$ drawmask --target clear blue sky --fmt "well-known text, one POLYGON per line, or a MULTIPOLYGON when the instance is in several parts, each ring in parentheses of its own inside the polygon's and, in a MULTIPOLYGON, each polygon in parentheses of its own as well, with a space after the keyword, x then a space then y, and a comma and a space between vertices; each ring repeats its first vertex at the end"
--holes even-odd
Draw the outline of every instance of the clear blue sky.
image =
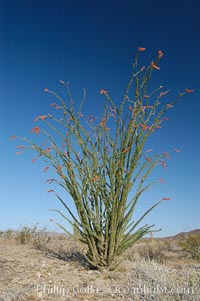
POLYGON ((147 206, 162 197, 171 197, 170 201, 163 203, 144 221, 162 229, 158 236, 172 235, 180 232, 200 228, 200 216, 199 180, 200 160, 199 156, 200 142, 199 136, 200 124, 199 118, 200 104, 200 62, 199 58, 200 48, 200 31, 199 5, 198 1, 135 1, 131 0, 99 1, 67 1, 61 0, 53 1, 41 0, 28 1, 0 0, 0 65, 0 146, 1 150, 0 163, 0 230, 10 228, 16 229, 21 225, 29 225, 39 222, 41 226, 47 225, 49 229, 56 228, 48 221, 49 217, 61 222, 59 217, 47 210, 54 208, 63 208, 52 194, 45 193, 50 188, 45 182, 47 175, 42 172, 44 166, 42 162, 31 163, 34 154, 28 153, 16 157, 15 142, 9 141, 9 136, 16 134, 29 137, 34 118, 38 115, 50 112, 49 103, 53 100, 42 91, 46 87, 64 95, 64 91, 58 80, 69 81, 74 99, 79 103, 84 87, 87 91, 87 110, 94 113, 102 99, 98 92, 102 88, 108 89, 113 99, 119 103, 131 73, 131 64, 138 47, 143 45, 147 50, 142 55, 145 65, 160 49, 165 53, 160 65, 161 69, 152 80, 152 86, 162 85, 173 92, 192 88, 196 92, 188 95, 169 112, 170 122, 154 135, 149 145, 159 151, 167 151, 175 147, 182 151, 178 154, 174 154, 168 165, 166 170, 156 169, 152 176, 165 178, 166 185, 159 185, 143 197, 136 213, 142 213, 147 206))

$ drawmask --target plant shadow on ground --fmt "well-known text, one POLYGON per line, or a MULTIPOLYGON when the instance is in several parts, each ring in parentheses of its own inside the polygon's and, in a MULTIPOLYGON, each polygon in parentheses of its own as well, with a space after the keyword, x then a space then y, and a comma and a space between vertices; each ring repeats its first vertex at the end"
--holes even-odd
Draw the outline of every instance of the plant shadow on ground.
POLYGON ((83 254, 79 251, 74 251, 76 250, 71 251, 65 250, 61 248, 57 250, 53 250, 52 248, 48 247, 47 247, 42 251, 44 251, 46 256, 54 258, 67 262, 73 262, 84 268, 86 270, 96 270, 96 268, 94 267, 89 263, 88 262, 83 254))

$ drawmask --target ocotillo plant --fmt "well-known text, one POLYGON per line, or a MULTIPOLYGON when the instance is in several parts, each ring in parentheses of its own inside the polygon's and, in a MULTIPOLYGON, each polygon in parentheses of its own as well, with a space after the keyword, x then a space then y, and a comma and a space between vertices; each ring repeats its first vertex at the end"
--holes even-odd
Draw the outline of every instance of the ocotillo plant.
MULTIPOLYGON (((154 167, 160 164, 164 168, 166 167, 165 158, 170 159, 169 151, 150 156, 151 149, 144 152, 145 144, 154 131, 161 128, 161 124, 169 119, 164 114, 185 94, 194 91, 188 89, 178 94, 176 98, 167 103, 161 98, 170 91, 164 91, 162 86, 146 95, 150 90, 149 85, 150 79, 154 71, 158 72, 160 68, 158 64, 163 55, 162 51, 158 51, 157 58, 147 67, 139 67, 138 59, 141 52, 145 51, 144 47, 139 47, 133 64, 132 75, 119 107, 111 98, 108 91, 101 89, 100 94, 106 99, 100 119, 92 116, 85 118, 82 109, 85 99, 85 93, 77 111, 67 82, 59 81, 67 88, 68 104, 56 93, 46 88, 44 91, 56 97, 58 103, 51 103, 51 107, 62 112, 59 118, 50 114, 37 116, 35 122, 41 121, 46 126, 44 130, 37 125, 32 128, 33 133, 45 136, 45 141, 41 146, 26 138, 20 138, 28 143, 27 146, 21 145, 16 148, 23 148, 18 153, 23 152, 26 147, 36 151, 39 156, 49 163, 44 169, 45 172, 50 166, 54 168, 59 179, 48 179, 48 183, 55 182, 60 185, 73 200, 76 208, 76 213, 72 211, 69 204, 55 192, 55 194, 67 211, 67 215, 59 210, 55 210, 68 222, 78 230, 80 241, 87 245, 86 258, 92 267, 114 269, 120 260, 121 256, 126 250, 147 233, 152 233, 152 225, 138 226, 146 215, 158 205, 161 201, 170 199, 166 197, 158 201, 146 211, 142 215, 137 221, 133 222, 132 218, 140 196, 154 183, 146 184, 147 179, 154 167)), ((179 152, 178 148, 173 151, 179 152)), ((17 137, 12 135, 11 139, 17 137)), ((66 231, 65 227, 59 225, 66 231)))

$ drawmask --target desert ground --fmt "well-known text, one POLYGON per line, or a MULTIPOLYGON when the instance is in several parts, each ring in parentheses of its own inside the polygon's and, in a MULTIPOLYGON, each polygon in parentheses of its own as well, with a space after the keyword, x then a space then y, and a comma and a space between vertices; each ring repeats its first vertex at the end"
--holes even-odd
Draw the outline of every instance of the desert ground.
POLYGON ((20 233, 1 232, 0 239, 0 301, 41 301, 62 300, 69 301, 80 300, 84 301, 95 300, 105 301, 118 300, 126 300, 133 301, 145 300, 174 301, 178 300, 187 301, 195 301, 200 300, 200 262, 181 251, 178 242, 182 236, 177 236, 166 239, 157 239, 151 238, 143 239, 130 249, 127 252, 124 256, 121 265, 114 271, 99 271, 90 268, 84 258, 85 247, 77 243, 75 239, 66 235, 47 235, 39 240, 34 238, 23 240, 20 233))

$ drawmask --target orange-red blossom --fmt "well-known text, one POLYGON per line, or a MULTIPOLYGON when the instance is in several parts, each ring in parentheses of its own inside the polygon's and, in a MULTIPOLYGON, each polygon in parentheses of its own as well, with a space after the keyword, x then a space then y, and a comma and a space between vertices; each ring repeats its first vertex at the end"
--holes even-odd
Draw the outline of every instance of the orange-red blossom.
POLYGON ((142 66, 140 70, 140 72, 145 71, 143 70, 147 67, 143 66, 142 66))
POLYGON ((34 132, 38 135, 40 131, 40 128, 38 126, 34 126, 36 127, 33 127, 33 129, 31 131, 33 134, 34 132))
POLYGON ((9 140, 13 140, 16 139, 17 136, 16 135, 12 135, 9 139, 9 140))
POLYGON ((149 157, 144 158, 149 162, 152 162, 152 159, 149 157))
POLYGON ((101 121, 100 126, 105 127, 106 127, 106 119, 104 117, 101 121))
POLYGON ((166 104, 167 107, 172 108, 174 106, 170 103, 166 104))
POLYGON ((163 152, 163 154, 169 161, 170 159, 170 157, 168 153, 167 152, 163 152))
POLYGON ((19 151, 15 153, 17 154, 15 155, 23 154, 25 152, 23 151, 19 151))
POLYGON ((47 165, 43 170, 43 172, 46 172, 49 168, 47 165))
POLYGON ((150 126, 145 125, 147 124, 140 124, 140 125, 142 129, 142 130, 146 130, 149 129, 149 131, 153 131, 153 128, 150 126))
POLYGON ((160 182, 163 184, 165 184, 165 182, 163 178, 160 178, 160 182))
POLYGON ((166 168, 166 164, 164 160, 162 158, 161 163, 162 166, 165 170, 166 168))
POLYGON ((62 172, 62 168, 59 164, 57 167, 57 173, 61 173, 62 172))
POLYGON ((169 90, 165 90, 167 91, 161 91, 159 97, 161 97, 165 95, 171 91, 169 90))
POLYGON ((48 117, 45 115, 40 115, 36 117, 34 121, 35 122, 39 120, 37 119, 41 119, 42 121, 46 120, 44 119, 48 117))
POLYGON ((160 67, 158 66, 152 61, 151 64, 151 68, 153 69, 160 70, 160 67))
POLYGON ((139 47, 138 50, 140 52, 142 52, 146 50, 146 48, 144 47, 139 47))
POLYGON ((25 148, 26 147, 22 145, 18 145, 18 146, 15 147, 21 149, 25 148))
POLYGON ((160 50, 158 50, 158 57, 160 60, 163 56, 163 52, 160 50))
POLYGON ((93 177, 92 181, 95 182, 99 180, 99 176, 95 175, 97 176, 93 177))
POLYGON ((103 94, 107 94, 109 92, 103 89, 101 89, 100 92, 101 96, 103 94))
POLYGON ((104 130, 109 130, 108 126, 107 128, 106 125, 106 120, 104 117, 101 121, 100 126, 104 128, 106 129, 104 130))
POLYGON ((62 171, 62 168, 59 164, 57 167, 57 173, 62 177, 60 178, 65 178, 65 176, 62 171))
POLYGON ((147 130, 149 127, 148 126, 144 124, 140 124, 140 125, 142 129, 143 130, 147 130))
POLYGON ((147 152, 146 153, 152 152, 154 149, 149 149, 145 151, 147 152))
POLYGON ((130 149, 130 147, 125 148, 122 152, 123 153, 127 153, 130 149))
POLYGON ((190 89, 185 89, 185 92, 188 93, 193 93, 195 91, 190 89))

